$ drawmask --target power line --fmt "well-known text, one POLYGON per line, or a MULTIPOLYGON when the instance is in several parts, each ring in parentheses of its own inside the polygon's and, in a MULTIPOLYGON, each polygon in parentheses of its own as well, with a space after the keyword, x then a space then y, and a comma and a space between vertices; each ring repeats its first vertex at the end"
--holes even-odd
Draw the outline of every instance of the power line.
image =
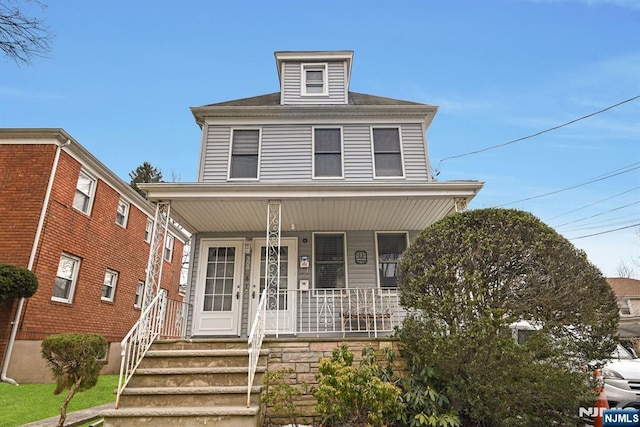
POLYGON ((562 233, 566 233, 582 231, 594 231, 598 229, 608 228, 626 225, 631 224, 638 220, 637 214, 634 218, 629 220, 612 222, 612 220, 609 220, 595 223, 587 224, 580 226, 568 229, 562 231, 562 233))
POLYGON ((570 238, 567 240, 575 240, 599 235, 606 234, 626 229, 631 228, 636 226, 640 226, 640 223, 636 223, 631 225, 614 229, 592 234, 580 236, 578 237, 570 238))
POLYGON ((640 98, 640 94, 633 97, 609 106, 605 108, 559 125, 546 129, 530 135, 487 147, 477 150, 457 155, 446 157, 440 160, 438 167, 439 169, 443 161, 463 157, 480 153, 493 149, 502 147, 541 135, 561 128, 597 115, 624 104, 640 98))
POLYGON ((564 216, 568 214, 573 213, 586 208, 593 206, 602 202, 607 201, 620 196, 636 190, 640 188, 640 186, 636 186, 636 187, 614 195, 591 203, 583 206, 563 213, 552 217, 547 220, 548 221, 564 216))
POLYGON ((502 207, 514 204, 525 201, 527 201, 555 194, 573 189, 597 182, 614 177, 622 174, 627 173, 640 168, 640 166, 637 166, 640 162, 636 162, 638 163, 631 164, 591 179, 585 182, 581 183, 575 185, 550 192, 522 199, 512 202, 500 205, 497 207, 502 207))
POLYGON ((602 212, 589 216, 578 219, 561 224, 560 224, 554 227, 557 228, 562 227, 567 225, 579 222, 596 217, 607 214, 608 213, 620 210, 640 203, 640 201, 637 201, 621 206, 602 212))

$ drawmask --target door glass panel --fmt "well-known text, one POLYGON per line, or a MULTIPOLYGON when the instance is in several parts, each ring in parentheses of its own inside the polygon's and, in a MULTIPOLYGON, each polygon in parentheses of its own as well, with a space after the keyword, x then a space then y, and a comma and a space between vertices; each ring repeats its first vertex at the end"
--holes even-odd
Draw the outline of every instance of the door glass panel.
POLYGON ((213 247, 208 249, 203 307, 203 311, 231 311, 233 299, 233 285, 235 266, 235 248, 231 247, 213 247))
MULTIPOLYGON (((280 271, 279 288, 280 292, 276 289, 271 289, 268 293, 267 309, 270 310, 287 310, 288 298, 287 292, 288 286, 288 273, 289 263, 287 246, 280 246, 280 271)), ((266 280, 265 271, 267 264, 267 259, 266 255, 267 249, 264 245, 261 249, 260 276, 260 294, 262 293, 265 287, 266 280)))

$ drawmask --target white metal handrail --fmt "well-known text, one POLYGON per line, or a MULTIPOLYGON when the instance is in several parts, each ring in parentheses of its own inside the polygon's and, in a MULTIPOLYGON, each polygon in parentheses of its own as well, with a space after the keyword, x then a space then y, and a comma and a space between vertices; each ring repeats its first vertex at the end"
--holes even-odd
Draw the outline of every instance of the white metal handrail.
POLYGON ((121 342, 121 363, 117 393, 116 403, 115 407, 118 408, 121 394, 150 347, 156 339, 182 338, 185 333, 185 319, 189 309, 189 304, 181 300, 172 299, 167 297, 167 292, 162 289, 151 301, 141 314, 140 318, 133 326, 121 342))
POLYGON ((247 401, 247 407, 250 407, 250 400, 253 383, 261 350, 263 339, 265 335, 267 290, 266 287, 262 292, 255 317, 248 340, 248 351, 249 361, 248 378, 247 401))

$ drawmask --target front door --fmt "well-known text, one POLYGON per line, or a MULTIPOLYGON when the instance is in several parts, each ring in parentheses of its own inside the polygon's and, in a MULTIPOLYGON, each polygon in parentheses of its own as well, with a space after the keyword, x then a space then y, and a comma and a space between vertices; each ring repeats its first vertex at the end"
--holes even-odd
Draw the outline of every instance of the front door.
MULTIPOLYGON (((267 295, 266 333, 271 334, 279 333, 290 334, 295 333, 295 328, 297 292, 297 238, 281 238, 280 249, 280 275, 278 286, 268 290, 267 295)), ((266 285, 267 248, 265 239, 254 239, 252 274, 249 325, 253 324, 260 297, 266 285)))
POLYGON ((239 325, 240 311, 242 298, 243 250, 244 240, 237 239, 229 240, 202 239, 198 265, 198 274, 195 299, 193 335, 227 335, 236 336, 240 334, 239 325))

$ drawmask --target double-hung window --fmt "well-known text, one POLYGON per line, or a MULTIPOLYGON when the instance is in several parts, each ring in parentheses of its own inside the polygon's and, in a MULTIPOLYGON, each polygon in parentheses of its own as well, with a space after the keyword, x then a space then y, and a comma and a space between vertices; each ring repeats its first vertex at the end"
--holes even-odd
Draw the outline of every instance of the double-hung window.
POLYGON ((342 140, 340 128, 314 128, 313 138, 314 162, 314 177, 320 178, 325 177, 343 177, 342 156, 342 140))
POLYGON ((136 289, 135 297, 134 302, 134 308, 141 308, 145 284, 143 281, 138 281, 136 289))
POLYGON ((258 174, 260 139, 260 131, 256 129, 247 130, 235 129, 233 131, 230 158, 229 179, 258 179, 258 174))
POLYGON ((67 254, 62 254, 60 259, 54 284, 53 294, 51 299, 55 301, 71 303, 73 299, 73 295, 75 290, 80 263, 80 259, 67 254))
POLYGON ((151 239, 153 230, 153 226, 154 224, 152 219, 148 218, 147 217, 146 223, 144 237, 145 242, 151 242, 151 239))
POLYGON ((126 228, 129 210, 130 204, 123 200, 121 198, 118 202, 116 216, 116 220, 115 222, 121 226, 126 228))
POLYGON ((74 208, 83 212, 89 214, 91 209, 92 201, 95 191, 96 183, 96 179, 92 177, 86 172, 81 170, 78 179, 73 204, 74 208))
POLYGON ((164 250, 164 259, 169 262, 173 261, 172 260, 173 251, 174 247, 174 237, 168 234, 166 236, 164 250))
POLYGON ((404 177, 403 166, 400 132, 399 128, 373 128, 372 133, 374 160, 374 167, 375 177, 404 177))
POLYGON ((399 259, 401 255, 407 248, 407 233, 377 233, 377 248, 378 274, 379 286, 383 288, 394 288, 398 286, 397 277, 399 259))
POLYGON ((316 289, 333 288, 346 288, 345 259, 345 243, 344 234, 323 234, 318 233, 314 235, 314 285, 316 289))
POLYGON ((328 95, 327 80, 327 64, 302 64, 302 95, 328 95))
POLYGON ((118 277, 118 273, 111 270, 107 270, 104 277, 103 287, 101 299, 105 301, 113 302, 115 294, 116 286, 118 277))

